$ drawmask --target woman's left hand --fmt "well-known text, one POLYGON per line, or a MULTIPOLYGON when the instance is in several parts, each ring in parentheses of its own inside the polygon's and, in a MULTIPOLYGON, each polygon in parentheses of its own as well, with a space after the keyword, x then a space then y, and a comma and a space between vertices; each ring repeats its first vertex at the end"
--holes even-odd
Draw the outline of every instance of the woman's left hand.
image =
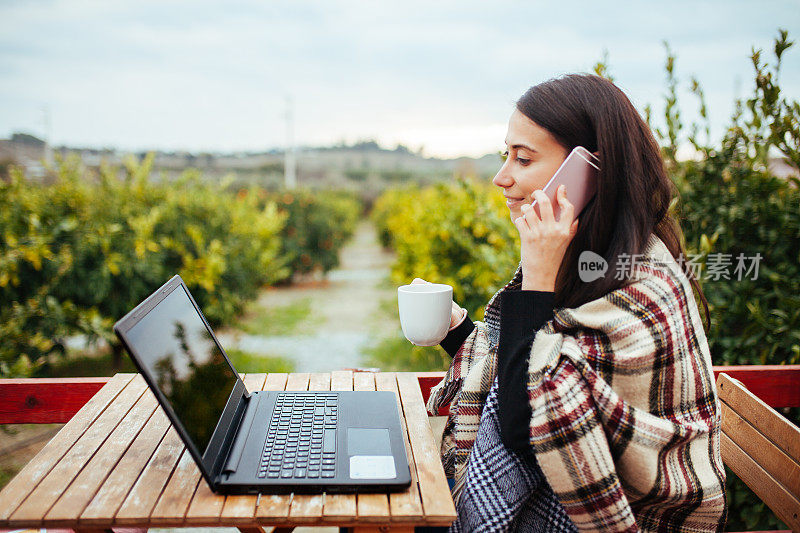
POLYGON ((556 192, 556 204, 561 207, 560 219, 555 221, 553 207, 547 195, 541 190, 534 191, 533 196, 537 202, 541 218, 529 203, 522 206, 523 215, 514 221, 521 238, 521 260, 523 277, 522 290, 554 291, 556 278, 567 247, 577 232, 578 219, 574 218, 574 206, 567 200, 565 185, 561 184, 556 192))

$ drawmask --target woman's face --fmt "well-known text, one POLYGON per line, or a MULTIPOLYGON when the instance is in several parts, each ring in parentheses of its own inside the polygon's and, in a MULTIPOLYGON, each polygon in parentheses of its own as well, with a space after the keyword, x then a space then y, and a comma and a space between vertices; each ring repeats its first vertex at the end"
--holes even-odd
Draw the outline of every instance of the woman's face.
POLYGON ((556 141, 551 134, 515 109, 510 118, 505 143, 507 147, 507 159, 494 178, 492 182, 503 189, 503 193, 506 198, 512 220, 522 216, 521 206, 526 203, 531 203, 533 191, 544 187, 568 155, 568 150, 556 141))

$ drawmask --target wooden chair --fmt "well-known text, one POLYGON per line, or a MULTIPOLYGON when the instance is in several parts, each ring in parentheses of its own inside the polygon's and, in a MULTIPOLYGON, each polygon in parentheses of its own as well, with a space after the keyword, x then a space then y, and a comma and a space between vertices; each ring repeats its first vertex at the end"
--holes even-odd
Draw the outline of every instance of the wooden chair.
POLYGON ((736 380, 725 373, 719 373, 717 380, 717 386, 722 405, 722 431, 721 450, 724 463, 784 522, 794 531, 800 531, 800 428, 794 425, 736 380))

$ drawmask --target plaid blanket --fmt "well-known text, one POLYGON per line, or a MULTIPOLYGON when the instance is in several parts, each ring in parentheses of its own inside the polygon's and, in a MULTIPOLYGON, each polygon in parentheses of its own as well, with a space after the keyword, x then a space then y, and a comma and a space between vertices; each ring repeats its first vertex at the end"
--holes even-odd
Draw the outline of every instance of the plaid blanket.
MULTIPOLYGON (((663 242, 653 233, 643 254, 632 266, 626 286, 576 308, 555 309, 554 317, 536 333, 530 351, 527 388, 531 408, 530 443, 545 477, 574 524, 582 531, 714 531, 723 528, 725 518, 724 469, 720 453, 720 415, 709 350, 691 285, 663 242)), ((520 288, 522 275, 519 267, 513 279, 489 301, 483 322, 478 322, 452 361, 444 380, 432 390, 427 409, 432 413, 449 404, 451 409, 442 440, 442 459, 447 475, 454 478, 453 496, 457 504, 464 489, 467 468, 488 393, 497 371, 496 356, 500 323, 498 295, 504 290, 520 288)))
POLYGON ((464 490, 458 504, 458 518, 449 529, 449 533, 471 533, 521 531, 532 533, 574 533, 576 529, 545 479, 533 453, 520 456, 506 448, 501 439, 497 397, 498 383, 497 377, 491 386, 483 412, 466 475, 464 490))

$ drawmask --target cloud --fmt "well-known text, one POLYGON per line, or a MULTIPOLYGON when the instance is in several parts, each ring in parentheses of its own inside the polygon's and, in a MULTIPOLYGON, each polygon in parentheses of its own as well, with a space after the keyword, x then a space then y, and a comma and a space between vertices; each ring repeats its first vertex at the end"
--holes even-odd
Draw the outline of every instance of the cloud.
MULTIPOLYGON (((779 23, 797 36, 800 22, 793 2, 768 2, 756 10, 746 1, 700 3, 679 0, 667 4, 621 3, 599 9, 596 3, 512 2, 500 5, 472 2, 387 2, 364 4, 352 1, 234 2, 144 0, 125 4, 99 1, 6 2, 0 5, 0 134, 20 129, 38 130, 43 104, 51 108, 55 143, 113 145, 130 149, 164 147, 202 150, 259 149, 284 144, 286 95, 293 96, 297 137, 300 144, 370 137, 435 147, 451 155, 462 142, 464 153, 497 148, 485 134, 506 120, 515 99, 531 85, 565 72, 588 71, 607 48, 612 73, 640 110, 647 102, 658 108, 664 88, 664 38, 678 55, 678 74, 684 84, 696 73, 706 89, 716 131, 720 131, 732 109, 734 79, 739 78, 746 90, 753 73, 747 58, 751 44, 769 49, 779 23)), ((800 85, 800 52, 789 50, 781 79, 785 93, 797 96, 800 85)), ((685 101, 687 116, 694 113, 694 100, 685 101)))

